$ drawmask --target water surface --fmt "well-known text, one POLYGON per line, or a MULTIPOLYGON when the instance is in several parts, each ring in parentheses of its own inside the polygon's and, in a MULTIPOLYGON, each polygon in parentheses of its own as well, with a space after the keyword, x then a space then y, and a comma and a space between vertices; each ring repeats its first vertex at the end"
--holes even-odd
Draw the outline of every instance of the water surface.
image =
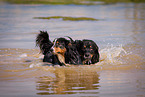
POLYGON ((145 3, 139 3, 137 4, 133 3, 116 3, 118 4, 102 5, 92 5, 90 6, 82 5, 19 5, 1 4, 0 7, 0 86, 0 96, 5 97, 14 97, 16 96, 21 97, 46 96, 54 96, 62 97, 67 96, 77 97, 75 96, 83 97, 87 96, 96 97, 141 97, 145 96, 145 52, 144 53, 145 47, 145 3), (54 38, 62 36, 70 36, 74 39, 91 39, 95 41, 98 45, 101 58, 100 62, 94 65, 88 66, 81 66, 61 67, 57 66, 53 67, 47 66, 42 61, 43 55, 40 53, 39 48, 35 47, 35 39, 40 30, 48 31, 50 35, 50 39, 52 42, 54 38), (60 19, 42 20, 44 19, 34 19, 34 17, 46 17, 48 16, 60 16, 83 17, 90 17, 95 18, 100 20, 98 21, 64 21, 60 19))

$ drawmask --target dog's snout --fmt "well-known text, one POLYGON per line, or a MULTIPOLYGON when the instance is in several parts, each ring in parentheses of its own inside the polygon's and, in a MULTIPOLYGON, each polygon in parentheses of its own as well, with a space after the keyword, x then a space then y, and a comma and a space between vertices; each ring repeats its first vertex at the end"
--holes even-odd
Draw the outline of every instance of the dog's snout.
POLYGON ((85 53, 85 57, 88 57, 86 58, 90 57, 90 54, 87 53, 86 55, 85 53))

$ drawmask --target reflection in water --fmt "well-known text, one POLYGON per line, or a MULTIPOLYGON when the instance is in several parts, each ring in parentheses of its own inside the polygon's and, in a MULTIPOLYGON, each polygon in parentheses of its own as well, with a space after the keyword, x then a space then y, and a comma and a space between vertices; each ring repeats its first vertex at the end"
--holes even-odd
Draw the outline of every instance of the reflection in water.
MULTIPOLYGON (((70 94, 83 93, 87 93, 87 89, 88 90, 96 90, 96 91, 91 91, 91 93, 96 94, 98 93, 97 90, 100 87, 98 84, 99 84, 99 76, 96 71, 88 70, 90 69, 85 69, 69 68, 65 69, 63 68, 59 68, 54 71, 55 75, 55 78, 51 76, 47 76, 39 77, 36 83, 37 83, 36 89, 38 90, 38 95, 42 95, 59 94, 70 94)), ((90 93, 89 91, 88 92, 90 93)))

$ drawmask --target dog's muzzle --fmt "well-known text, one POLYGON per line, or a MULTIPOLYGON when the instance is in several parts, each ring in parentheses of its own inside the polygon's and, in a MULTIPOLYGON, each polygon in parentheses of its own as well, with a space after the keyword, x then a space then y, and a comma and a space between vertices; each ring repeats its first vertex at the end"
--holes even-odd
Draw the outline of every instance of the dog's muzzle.
POLYGON ((84 55, 84 59, 91 59, 91 54, 89 53, 87 53, 84 55))

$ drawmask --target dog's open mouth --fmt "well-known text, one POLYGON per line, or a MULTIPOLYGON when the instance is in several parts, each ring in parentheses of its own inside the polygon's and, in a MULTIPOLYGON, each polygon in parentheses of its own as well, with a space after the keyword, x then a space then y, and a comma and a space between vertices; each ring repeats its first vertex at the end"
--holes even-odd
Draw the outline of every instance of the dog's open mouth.
POLYGON ((91 60, 91 59, 87 60, 84 60, 83 63, 84 64, 90 65, 92 63, 91 60))
POLYGON ((88 65, 92 63, 91 58, 92 60, 93 55, 89 53, 87 53, 84 55, 84 59, 83 64, 88 64, 88 65))

